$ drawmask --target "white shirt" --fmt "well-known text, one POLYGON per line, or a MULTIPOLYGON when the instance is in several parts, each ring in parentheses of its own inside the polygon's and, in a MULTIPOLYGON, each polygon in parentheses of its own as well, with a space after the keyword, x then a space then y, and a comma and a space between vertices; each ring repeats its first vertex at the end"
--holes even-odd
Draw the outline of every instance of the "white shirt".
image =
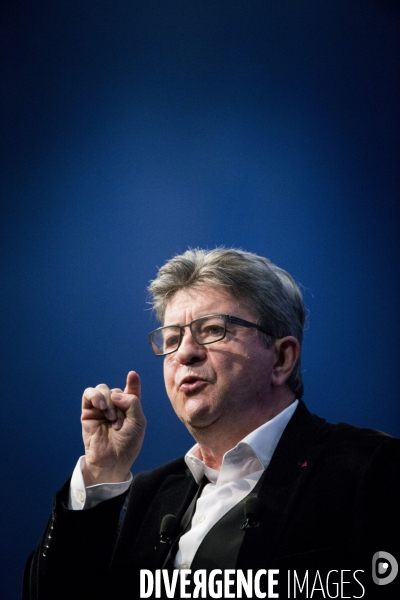
MULTIPOLYGON (((181 537, 174 563, 175 568, 188 569, 201 542, 217 521, 251 492, 268 466, 281 436, 298 404, 297 400, 272 419, 249 434, 224 455, 220 472, 210 468, 200 459, 199 448, 197 444, 190 449, 185 457, 185 461, 197 483, 201 482, 204 474, 209 479, 197 501, 190 530, 181 537)), ((122 483, 101 484, 85 487, 82 474, 84 457, 80 457, 73 473, 70 488, 69 508, 75 510, 91 508, 102 501, 121 494, 129 488, 132 478, 122 483)))

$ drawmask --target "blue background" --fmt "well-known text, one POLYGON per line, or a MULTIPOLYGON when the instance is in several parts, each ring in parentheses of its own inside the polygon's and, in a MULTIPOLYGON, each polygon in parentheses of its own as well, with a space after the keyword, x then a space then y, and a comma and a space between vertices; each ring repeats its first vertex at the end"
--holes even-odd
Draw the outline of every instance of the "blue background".
POLYGON ((343 421, 400 435, 398 350, 399 340, 399 7, 391 0, 263 0, 122 0, 16 1, 2 4, 1 267, 2 378, 1 449, 3 464, 1 501, 2 533, 0 596, 6 599, 18 598, 24 560, 37 542, 50 512, 53 493, 70 474, 82 449, 79 419, 82 389, 102 382, 123 388, 127 370, 137 369, 143 381, 143 405, 148 418, 148 433, 136 469, 150 469, 185 452, 193 441, 173 414, 163 387, 161 361, 152 355, 145 335, 157 325, 147 303, 146 287, 165 260, 189 247, 235 246, 266 256, 290 272, 302 286, 309 314, 304 346, 305 400, 310 409, 332 421, 343 421))

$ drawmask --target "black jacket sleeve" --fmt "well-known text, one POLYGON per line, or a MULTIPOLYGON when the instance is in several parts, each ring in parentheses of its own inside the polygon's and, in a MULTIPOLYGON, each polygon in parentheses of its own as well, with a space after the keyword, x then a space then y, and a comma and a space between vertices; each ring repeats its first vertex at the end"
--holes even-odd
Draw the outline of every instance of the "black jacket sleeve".
POLYGON ((23 587, 23 600, 88 600, 92 599, 101 600, 104 596, 108 572, 118 532, 118 528, 126 493, 110 500, 105 501, 91 509, 79 511, 68 510, 69 480, 55 496, 52 514, 40 543, 34 553, 30 556, 25 571, 23 587))

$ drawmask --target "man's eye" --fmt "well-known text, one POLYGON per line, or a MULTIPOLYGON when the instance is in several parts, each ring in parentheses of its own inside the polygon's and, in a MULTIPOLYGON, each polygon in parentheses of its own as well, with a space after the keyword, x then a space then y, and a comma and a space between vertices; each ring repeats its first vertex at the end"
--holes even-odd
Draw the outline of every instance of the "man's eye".
POLYGON ((224 326, 214 325, 208 325, 202 329, 202 333, 203 335, 207 335, 214 336, 214 337, 223 335, 224 330, 224 326))
POLYGON ((164 338, 164 348, 169 348, 173 347, 177 345, 179 341, 179 335, 169 335, 164 338))

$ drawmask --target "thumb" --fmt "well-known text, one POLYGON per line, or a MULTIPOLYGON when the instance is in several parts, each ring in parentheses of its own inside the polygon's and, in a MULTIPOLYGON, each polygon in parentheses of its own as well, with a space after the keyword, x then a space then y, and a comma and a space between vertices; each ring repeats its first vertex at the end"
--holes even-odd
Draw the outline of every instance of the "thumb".
POLYGON ((130 371, 127 376, 126 385, 124 392, 124 393, 136 395, 140 400, 141 390, 140 378, 139 375, 134 371, 130 371))

